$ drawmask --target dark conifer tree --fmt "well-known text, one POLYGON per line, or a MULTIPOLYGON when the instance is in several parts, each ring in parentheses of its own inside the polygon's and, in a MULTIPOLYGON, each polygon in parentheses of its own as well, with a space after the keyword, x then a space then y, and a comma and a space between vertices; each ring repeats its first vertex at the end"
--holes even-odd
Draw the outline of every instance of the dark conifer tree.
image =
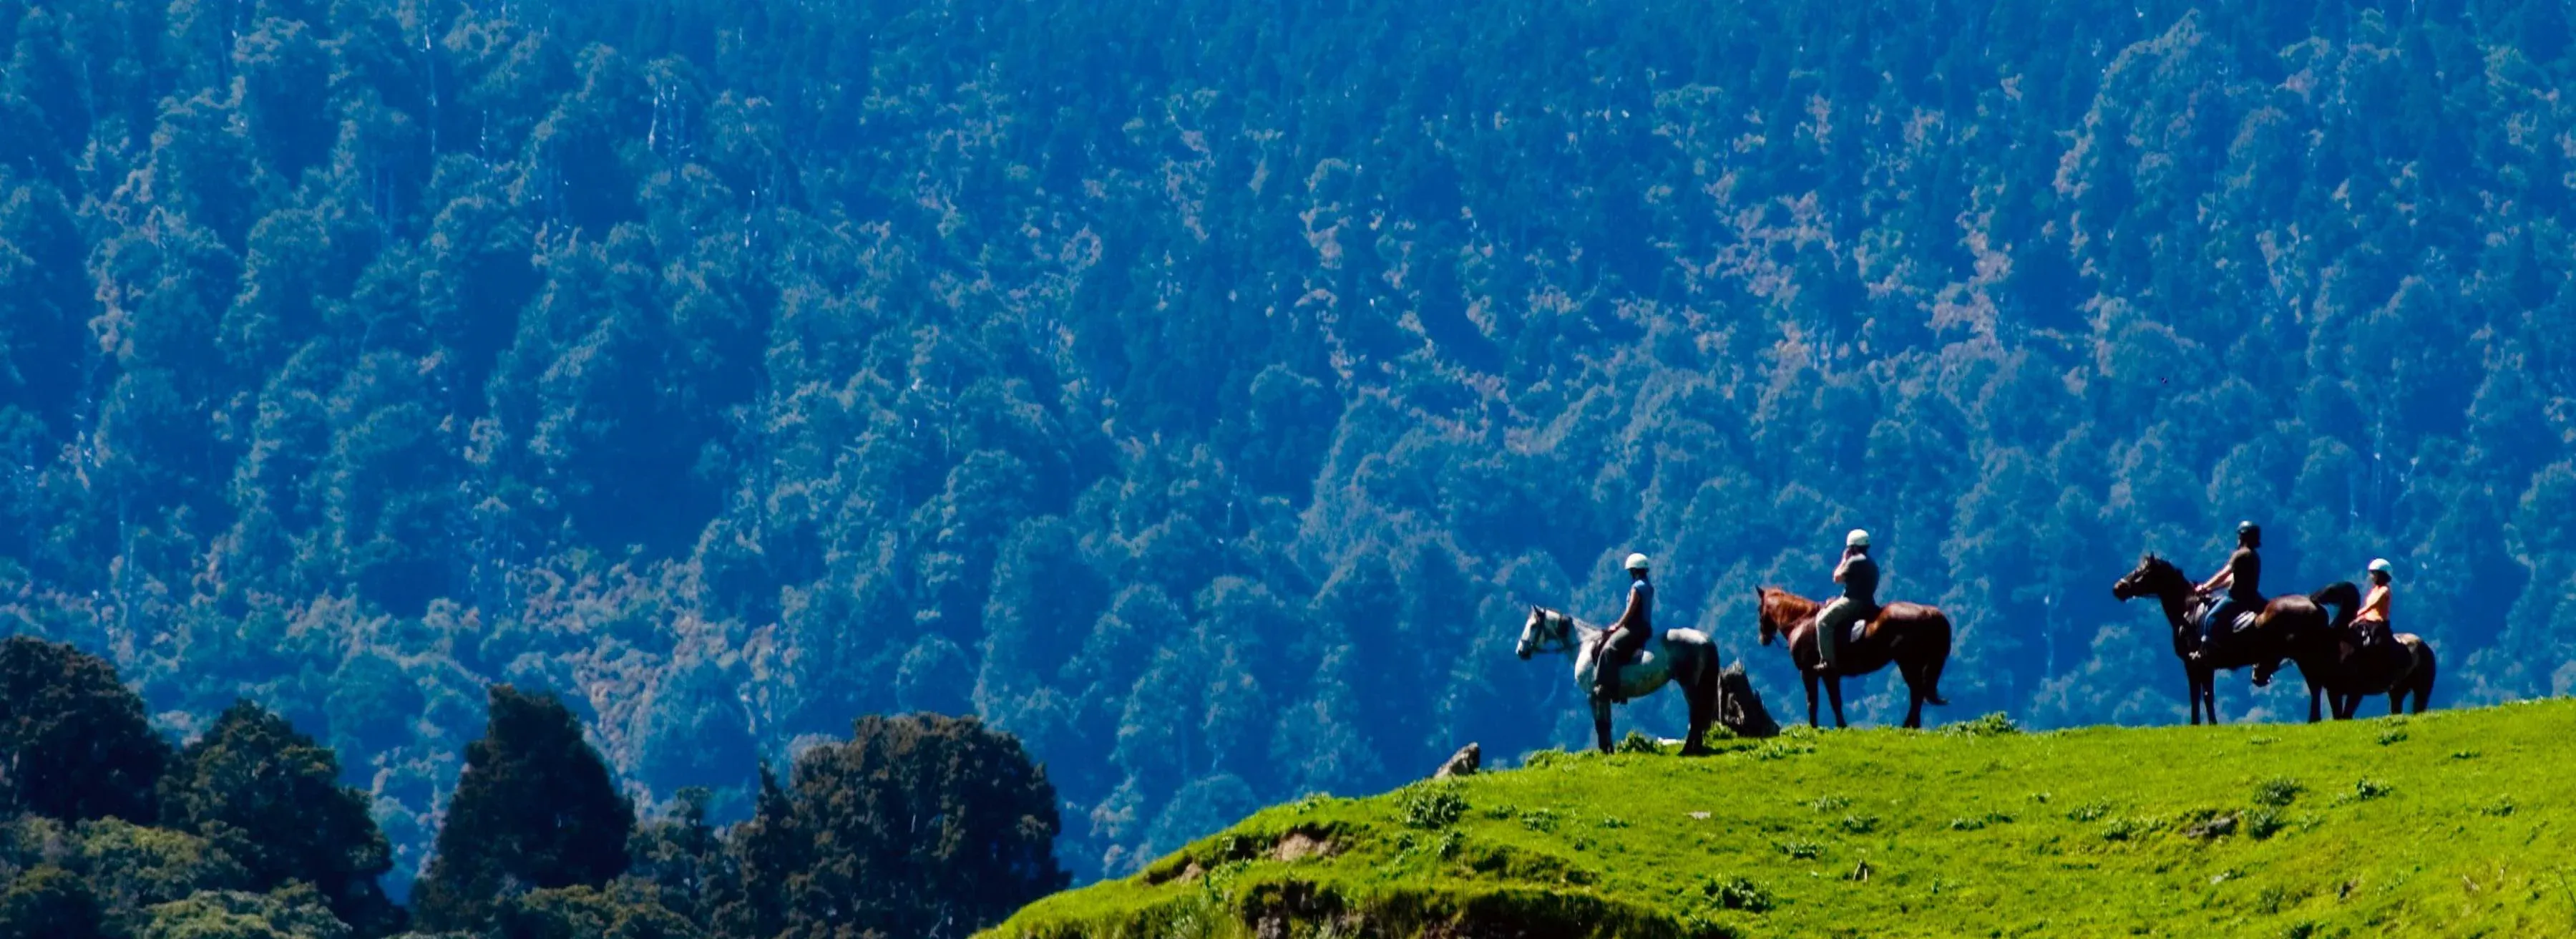
POLYGON ((383 935, 400 927, 401 912, 386 899, 377 879, 392 867, 387 842, 369 813, 370 801, 363 791, 341 785, 339 759, 281 718, 246 700, 225 711, 205 735, 185 748, 160 784, 163 823, 213 840, 248 869, 255 890, 270 890, 298 881, 312 885, 326 899, 334 915, 364 936, 383 935))
POLYGON ((626 872, 633 807, 618 791, 600 757, 583 738, 579 722, 553 694, 521 692, 506 684, 489 690, 489 723, 486 736, 468 745, 466 765, 437 838, 437 852, 415 890, 415 910, 424 928, 467 931, 484 927, 504 892, 601 885, 626 872))
POLYGON ((70 821, 114 817, 149 825, 155 817, 154 789, 169 758, 169 745, 147 724, 141 699, 120 682, 114 667, 101 659, 66 646, 18 635, 0 643, 0 768, 0 807, 70 821))

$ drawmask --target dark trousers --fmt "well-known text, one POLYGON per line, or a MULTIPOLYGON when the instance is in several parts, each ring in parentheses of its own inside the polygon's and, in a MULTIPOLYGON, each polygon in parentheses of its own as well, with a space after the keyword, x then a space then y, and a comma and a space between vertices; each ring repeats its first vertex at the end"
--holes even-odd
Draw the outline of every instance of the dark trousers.
POLYGON ((1642 630, 1618 629, 1610 633, 1596 667, 1595 697, 1607 700, 1620 700, 1619 679, 1622 666, 1645 646, 1647 637, 1642 630))

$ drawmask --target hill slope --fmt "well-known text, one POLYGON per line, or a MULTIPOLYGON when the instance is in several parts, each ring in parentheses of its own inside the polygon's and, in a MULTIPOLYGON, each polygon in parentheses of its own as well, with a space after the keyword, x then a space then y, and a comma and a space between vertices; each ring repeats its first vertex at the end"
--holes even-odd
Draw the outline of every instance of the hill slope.
POLYGON ((2576 932, 2576 896, 2559 849, 2576 804, 2576 780, 2567 775, 2576 702, 2551 702, 2314 726, 2255 725, 2017 733, 2002 725, 1964 724, 1944 732, 1796 732, 1773 741, 1736 741, 1719 757, 1536 755, 1528 767, 1451 782, 1427 782, 1366 800, 1313 799, 1269 809, 1155 864, 1137 877, 1053 896, 989 933, 994 937, 1284 934, 1323 930, 1390 935, 2233 935, 2527 935, 2576 932))

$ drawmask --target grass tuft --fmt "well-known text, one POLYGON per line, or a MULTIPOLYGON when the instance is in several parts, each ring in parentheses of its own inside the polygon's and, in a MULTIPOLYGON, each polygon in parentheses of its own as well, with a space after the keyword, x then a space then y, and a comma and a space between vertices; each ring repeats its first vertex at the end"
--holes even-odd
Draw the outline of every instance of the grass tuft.
POLYGON ((1456 823, 1467 812, 1467 802, 1456 785, 1447 783, 1418 783, 1398 793, 1398 802, 1402 809, 1405 823, 1410 827, 1435 830, 1447 828, 1456 823))
POLYGON ((1971 720, 1944 725, 1938 729, 1943 734, 1953 736, 1978 737, 2020 735, 2024 731, 2004 713, 1993 712, 1971 720))
POLYGON ((1705 880, 1701 889, 1705 897, 1721 909, 1757 913, 1769 912, 1775 905, 1774 897, 1751 880, 1739 876, 1705 880))
POLYGON ((2304 786, 2296 780, 2286 777, 2273 777, 2258 784, 2253 799, 2257 805, 2278 808, 2288 807, 2304 790, 2304 786))

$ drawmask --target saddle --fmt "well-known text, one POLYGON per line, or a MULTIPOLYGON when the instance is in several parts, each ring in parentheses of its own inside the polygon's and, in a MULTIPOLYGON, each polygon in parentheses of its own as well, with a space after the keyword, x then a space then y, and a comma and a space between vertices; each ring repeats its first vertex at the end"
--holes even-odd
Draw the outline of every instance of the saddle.
MULTIPOLYGON (((1618 664, 1622 669, 1643 667, 1656 660, 1653 649, 1663 639, 1659 631, 1649 635, 1647 642, 1632 654, 1621 659, 1618 664)), ((1610 644, 1612 632, 1605 629, 1592 643, 1597 662, 1607 663, 1609 656, 1617 654, 1610 644)))

